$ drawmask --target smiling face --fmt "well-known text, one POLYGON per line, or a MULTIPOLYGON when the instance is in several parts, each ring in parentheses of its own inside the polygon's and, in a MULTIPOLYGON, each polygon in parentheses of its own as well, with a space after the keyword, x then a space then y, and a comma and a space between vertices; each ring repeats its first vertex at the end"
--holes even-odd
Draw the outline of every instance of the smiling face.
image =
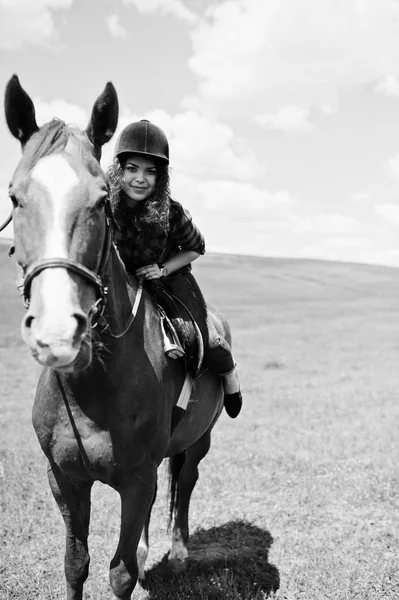
POLYGON ((157 175, 155 162, 149 158, 136 154, 130 154, 125 157, 124 162, 122 167, 123 171, 123 177, 122 188, 126 194, 134 204, 144 201, 151 196, 155 189, 157 175))

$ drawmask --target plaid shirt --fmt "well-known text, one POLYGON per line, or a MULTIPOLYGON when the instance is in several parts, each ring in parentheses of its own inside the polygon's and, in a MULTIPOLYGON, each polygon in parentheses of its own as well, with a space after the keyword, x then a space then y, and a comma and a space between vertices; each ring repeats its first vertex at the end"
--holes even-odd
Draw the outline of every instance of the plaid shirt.
MULTIPOLYGON (((114 230, 113 237, 119 252, 128 272, 133 272, 140 267, 155 263, 162 264, 182 250, 191 250, 201 254, 205 254, 205 243, 202 234, 192 221, 190 213, 178 202, 170 199, 169 220, 169 226, 168 230, 161 226, 155 224, 150 227, 138 225, 135 212, 130 209, 122 199, 115 211, 115 218, 121 230, 114 230)), ((184 267, 174 274, 191 271, 191 264, 184 267)))

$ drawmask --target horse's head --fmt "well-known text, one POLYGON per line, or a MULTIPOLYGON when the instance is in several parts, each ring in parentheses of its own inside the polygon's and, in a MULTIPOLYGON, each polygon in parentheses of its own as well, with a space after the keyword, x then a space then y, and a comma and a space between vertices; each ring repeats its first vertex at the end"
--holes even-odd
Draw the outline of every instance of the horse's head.
POLYGON ((13 214, 16 256, 24 277, 24 293, 28 308, 22 323, 22 337, 40 364, 68 372, 87 366, 91 359, 90 330, 93 307, 103 300, 103 290, 99 272, 107 240, 107 230, 104 212, 108 196, 105 176, 99 164, 102 145, 111 138, 117 126, 118 102, 115 88, 109 82, 94 104, 90 121, 85 132, 67 126, 61 121, 55 119, 40 128, 36 124, 34 104, 22 88, 17 77, 13 76, 7 85, 5 99, 5 116, 10 131, 22 144, 22 157, 10 183, 10 197, 14 205, 13 214))

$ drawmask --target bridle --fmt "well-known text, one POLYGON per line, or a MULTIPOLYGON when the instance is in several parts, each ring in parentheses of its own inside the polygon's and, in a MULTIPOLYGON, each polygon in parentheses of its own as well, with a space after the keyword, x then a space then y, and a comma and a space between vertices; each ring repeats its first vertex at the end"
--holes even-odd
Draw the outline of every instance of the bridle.
POLYGON ((0 226, 0 232, 2 231, 11 223, 13 211, 12 213, 12 210, 10 214, 4 223, 0 226))
MULTIPOLYGON (((127 323, 122 332, 117 334, 112 333, 111 329, 103 317, 107 301, 108 287, 104 285, 103 281, 111 253, 112 243, 111 222, 114 223, 114 220, 109 200, 107 198, 105 208, 105 236, 99 266, 97 272, 90 269, 78 262, 68 258, 49 258, 36 261, 29 266, 24 275, 23 281, 19 287, 22 291, 23 300, 26 308, 28 308, 30 303, 30 294, 32 282, 34 278, 46 269, 57 268, 64 268, 68 271, 76 274, 95 287, 97 297, 96 300, 88 312, 88 317, 92 328, 96 327, 102 318, 103 322, 102 331, 106 332, 113 337, 118 338, 123 336, 129 329, 136 315, 142 294, 142 281, 140 278, 137 294, 127 323)), ((12 219, 12 211, 8 218, 0 227, 0 232, 8 226, 12 219)))
POLYGON ((88 316, 91 321, 93 327, 97 325, 99 318, 103 315, 105 308, 108 289, 103 283, 103 280, 110 255, 112 240, 109 223, 106 216, 105 237, 99 267, 97 273, 78 262, 68 258, 49 258, 36 261, 29 266, 25 273, 22 285, 22 293, 25 305, 28 309, 30 302, 30 297, 31 285, 34 278, 46 269, 57 268, 64 268, 68 271, 78 275, 92 285, 96 291, 97 298, 93 306, 89 309, 88 316))

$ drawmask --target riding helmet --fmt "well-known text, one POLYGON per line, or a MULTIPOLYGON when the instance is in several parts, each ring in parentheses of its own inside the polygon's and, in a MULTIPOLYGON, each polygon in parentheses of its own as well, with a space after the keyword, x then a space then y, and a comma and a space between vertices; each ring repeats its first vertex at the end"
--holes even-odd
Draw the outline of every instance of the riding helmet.
POLYGON ((169 147, 167 138, 162 129, 147 120, 140 120, 140 121, 129 124, 120 134, 116 144, 115 156, 120 161, 123 154, 128 153, 134 153, 155 158, 164 162, 169 163, 169 147))

